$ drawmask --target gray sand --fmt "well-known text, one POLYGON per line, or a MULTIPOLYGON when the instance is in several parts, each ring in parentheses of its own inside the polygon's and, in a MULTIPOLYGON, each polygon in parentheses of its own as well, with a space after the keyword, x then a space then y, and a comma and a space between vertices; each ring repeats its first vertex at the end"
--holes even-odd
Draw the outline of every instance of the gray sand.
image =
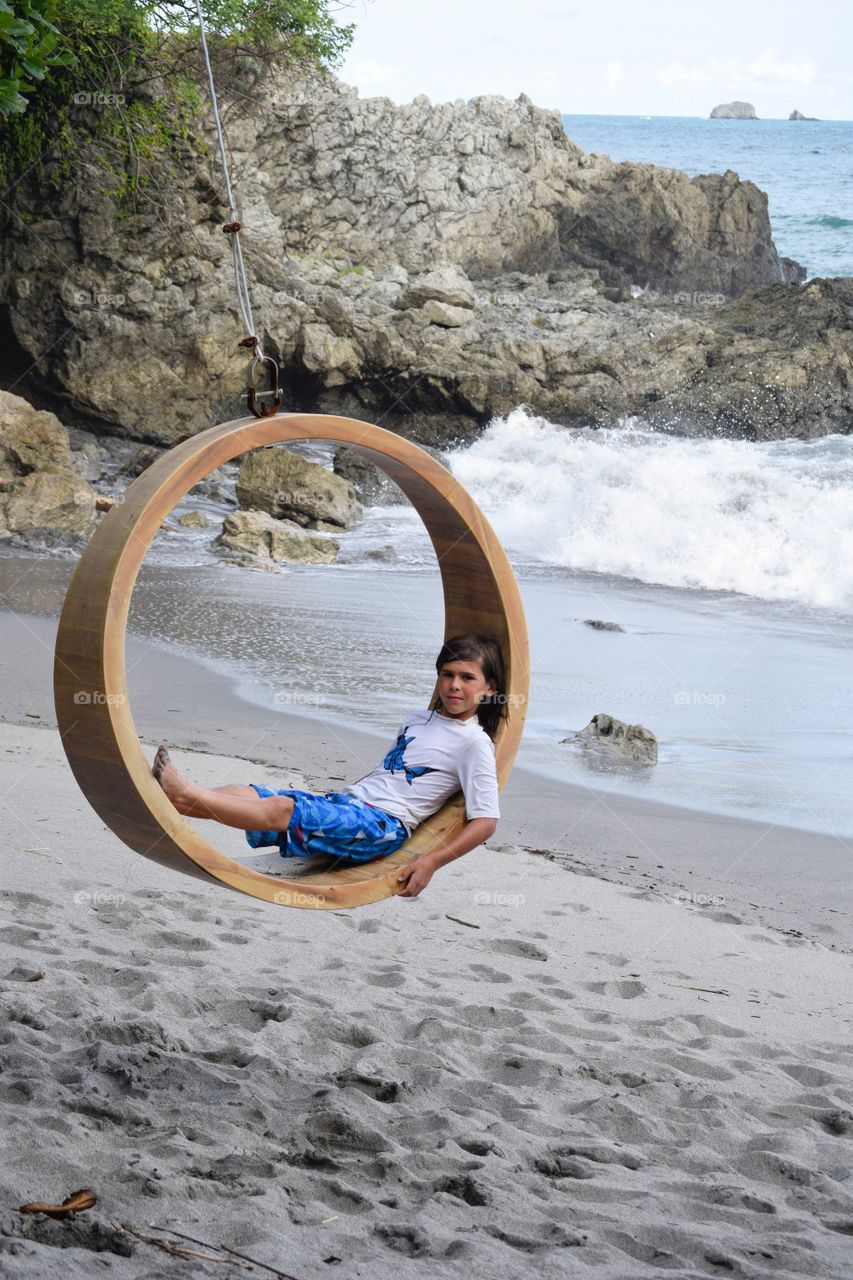
MULTIPOLYGON (((480 851, 439 874, 418 901, 393 900, 346 914, 285 910, 169 874, 124 850, 85 807, 52 730, 3 726, 8 886, 2 902, 3 1102, 6 1156, 0 1193, 0 1267, 9 1277, 243 1275, 217 1263, 177 1260, 116 1230, 179 1232, 248 1254, 302 1280, 326 1275, 398 1277, 660 1276, 847 1277, 853 1210, 849 1166, 853 1100, 850 959, 818 944, 564 869, 523 851, 480 851), (95 1189, 99 1204, 72 1224, 19 1217, 14 1207, 33 1198, 57 1201, 84 1185, 95 1189)), ((240 762, 176 752, 206 783, 240 762)))
MULTIPOLYGON (((3 1006, 0 1087, 5 1156, 0 1174, 0 1274, 11 1277, 263 1277, 260 1267, 170 1255, 126 1232, 175 1240, 211 1258, 225 1245, 300 1280, 322 1277, 603 1277, 803 1277, 848 1280, 853 1229, 851 969, 840 842, 787 831, 666 809, 513 775, 498 847, 481 849, 438 873, 421 899, 393 900, 350 912, 297 911, 271 906, 167 872, 124 849, 89 808, 66 765, 46 692, 52 624, 33 618, 1 619, 5 724, 0 725, 5 872, 0 909, 0 990, 3 1006), (68 1223, 18 1214, 25 1200, 59 1201, 81 1186, 95 1190, 98 1205, 68 1223), (529 853, 562 847, 559 861, 529 853), (704 899, 692 882, 718 886, 704 899)), ((201 782, 286 777, 316 783, 372 763, 381 742, 244 704, 204 668, 152 647, 130 644, 135 717, 145 739, 177 742, 176 762, 201 782)), ((236 832, 221 847, 252 858, 236 832)))

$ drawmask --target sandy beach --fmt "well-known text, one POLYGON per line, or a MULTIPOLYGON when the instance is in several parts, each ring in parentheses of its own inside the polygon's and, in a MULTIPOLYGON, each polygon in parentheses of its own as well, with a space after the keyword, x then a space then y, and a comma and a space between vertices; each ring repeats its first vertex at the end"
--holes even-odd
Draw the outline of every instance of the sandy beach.
MULTIPOLYGON (((6 1153, 3 1169, 0 1272, 11 1277, 78 1276, 469 1276, 804 1276, 841 1280, 850 1274, 853 1071, 849 903, 845 903, 842 841, 779 829, 757 842, 761 826, 553 788, 518 770, 506 794, 506 817, 491 843, 438 874, 422 897, 334 913, 283 910, 169 874, 124 849, 91 811, 70 775, 52 719, 49 692, 51 620, 2 615, 4 845, 2 1098, 6 1153), (58 1202, 82 1186, 96 1192, 96 1207, 64 1222, 16 1212, 25 1201, 58 1202), (732 856, 738 840, 763 858, 732 856), (702 865, 716 848, 717 874, 702 865)), ((294 715, 274 721, 219 687, 204 667, 131 642, 128 659, 147 663, 137 723, 146 742, 165 735, 178 746, 176 761, 199 781, 303 779, 313 786, 329 771, 331 736, 294 715)), ((376 751, 374 738, 335 731, 331 759, 344 775, 376 751)), ((251 859, 237 832, 225 850, 251 859)))

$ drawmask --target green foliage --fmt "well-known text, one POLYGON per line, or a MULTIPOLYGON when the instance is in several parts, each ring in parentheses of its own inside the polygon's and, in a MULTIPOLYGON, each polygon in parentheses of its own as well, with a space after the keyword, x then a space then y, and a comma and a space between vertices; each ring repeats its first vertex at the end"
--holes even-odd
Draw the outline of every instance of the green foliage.
POLYGON ((10 116, 23 114, 28 106, 25 94, 32 92, 35 82, 43 81, 50 68, 72 65, 73 55, 68 51, 57 52, 60 34, 53 22, 57 7, 56 0, 16 0, 14 7, 6 0, 0 0, 0 120, 10 116))
MULTIPOLYGON (((209 37, 225 41, 238 42, 263 50, 282 49, 291 59, 308 61, 330 67, 338 64, 351 43, 354 29, 353 25, 339 26, 330 12, 330 0, 254 0, 254 4, 241 0, 203 0, 202 10, 209 37)), ((149 2, 144 5, 151 25, 158 30, 175 33, 197 31, 197 12, 193 0, 174 3, 149 2)))
MULTIPOLYGON (((161 3, 157 0, 0 0, 0 185, 7 187, 29 172, 33 181, 48 180, 61 184, 71 176, 79 132, 101 146, 106 189, 131 205, 152 184, 150 158, 181 141, 199 146, 197 123, 199 111, 209 111, 206 87, 202 88, 199 32, 195 0, 161 3), (80 108, 89 109, 81 127, 80 108)), ((202 0, 205 24, 223 99, 227 100, 229 75, 239 75, 249 62, 259 68, 298 63, 315 67, 335 66, 351 43, 353 27, 337 25, 332 15, 335 0, 202 0)))

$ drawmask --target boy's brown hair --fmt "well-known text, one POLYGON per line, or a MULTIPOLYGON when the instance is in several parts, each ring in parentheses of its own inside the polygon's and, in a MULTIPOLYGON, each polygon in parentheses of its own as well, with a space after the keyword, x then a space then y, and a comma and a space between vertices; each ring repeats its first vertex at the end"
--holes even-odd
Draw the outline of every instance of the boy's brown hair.
MULTIPOLYGON (((495 687, 494 694, 486 697, 477 710, 478 721, 490 738, 494 738, 501 721, 508 717, 504 660, 500 648, 492 637, 473 634, 462 634, 446 640, 436 660, 436 672, 440 671, 443 666, 452 661, 477 662, 485 679, 495 687)), ((436 710, 441 707, 441 700, 437 697, 431 709, 436 710)))

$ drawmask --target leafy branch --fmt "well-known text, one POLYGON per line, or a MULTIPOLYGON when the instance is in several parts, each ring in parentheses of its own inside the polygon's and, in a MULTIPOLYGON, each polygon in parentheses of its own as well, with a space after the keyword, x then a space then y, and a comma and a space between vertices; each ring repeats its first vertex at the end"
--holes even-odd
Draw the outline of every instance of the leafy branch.
POLYGON ((32 92, 38 82, 43 81, 50 68, 73 65, 74 56, 69 50, 56 52, 61 36, 53 21, 57 6, 56 0, 19 0, 14 8, 5 0, 0 0, 0 118, 22 114, 28 105, 25 95, 32 92))

